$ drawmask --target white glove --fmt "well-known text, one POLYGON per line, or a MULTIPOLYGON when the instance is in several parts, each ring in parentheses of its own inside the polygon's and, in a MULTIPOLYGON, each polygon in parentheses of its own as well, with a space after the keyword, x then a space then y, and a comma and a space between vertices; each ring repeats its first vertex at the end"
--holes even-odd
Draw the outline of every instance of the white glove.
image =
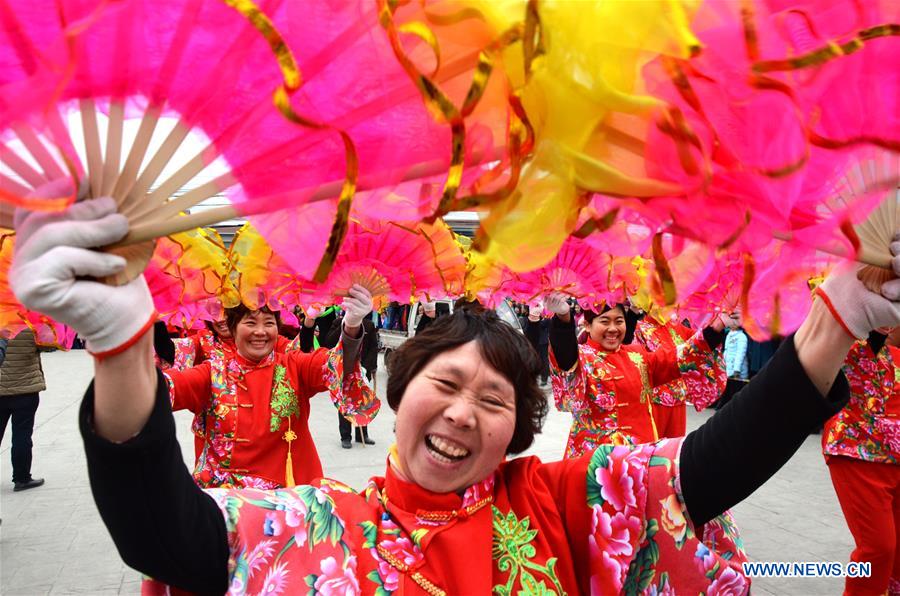
POLYGON ((97 252, 89 249, 114 243, 126 235, 129 226, 125 216, 116 213, 116 204, 110 197, 76 203, 63 213, 17 213, 16 238, 15 256, 9 275, 11 290, 25 307, 45 314, 75 330, 86 342, 86 347, 94 356, 101 357, 118 353, 131 345, 151 328, 156 316, 153 302, 143 275, 124 286, 115 287, 83 278, 114 275, 125 268, 125 259, 119 256, 97 252))
MULTIPOLYGON (((882 284, 880 295, 867 289, 857 277, 857 272, 862 266, 858 264, 846 262, 837 267, 817 290, 817 294, 822 298, 837 321, 852 335, 858 339, 865 339, 870 331, 882 327, 894 327, 900 324, 900 279, 895 279, 882 284)), ((896 256, 900 251, 900 242, 896 241, 890 245, 893 256, 892 267, 895 274, 900 276, 900 256, 896 256)))
POLYGON ((372 312, 373 308, 373 302, 370 292, 364 287, 355 283, 348 291, 348 295, 343 301, 341 306, 345 313, 344 320, 344 324, 345 328, 356 328, 360 326, 364 318, 372 312))
POLYGON ((545 298, 545 308, 556 315, 563 316, 570 314, 570 308, 565 296, 565 295, 559 292, 552 292, 545 298))

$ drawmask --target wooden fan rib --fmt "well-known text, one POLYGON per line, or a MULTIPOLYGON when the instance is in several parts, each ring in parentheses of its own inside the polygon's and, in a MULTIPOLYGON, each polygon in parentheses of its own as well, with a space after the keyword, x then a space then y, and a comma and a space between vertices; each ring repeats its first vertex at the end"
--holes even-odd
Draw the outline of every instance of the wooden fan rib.
MULTIPOLYGON (((257 202, 242 204, 240 212, 232 205, 212 208, 164 221, 139 222, 132 226, 127 236, 114 246, 121 246, 145 241, 154 238, 186 231, 194 228, 207 226, 240 216, 254 215, 270 211, 266 206, 257 202)), ((400 181, 404 182, 439 175, 446 171, 446 164, 441 159, 417 164, 409 168, 400 181)), ((306 202, 310 203, 332 199, 338 196, 344 183, 343 179, 321 185, 312 192, 306 202)), ((496 148, 487 154, 477 153, 473 156, 472 165, 499 159, 503 152, 504 148, 496 148)), ((357 191, 371 190, 371 187, 360 184, 357 191)))
POLYGON ((136 183, 140 168, 155 131, 162 110, 161 106, 155 105, 148 108, 142 118, 138 131, 123 168, 113 187, 112 195, 120 207, 120 211, 124 211, 138 196, 129 194, 136 183))
POLYGON ((122 142, 124 123, 124 99, 118 98, 110 101, 109 108, 106 147, 105 157, 103 166, 104 170, 101 196, 111 196, 115 182, 119 175, 119 169, 121 161, 122 142))
POLYGON ((155 220, 164 220, 172 218, 207 199, 213 197, 238 183, 229 172, 217 178, 168 201, 154 207, 154 203, 149 200, 146 208, 133 216, 132 221, 139 222, 151 218, 155 220))
POLYGON ((40 173, 34 169, 14 151, 4 144, 0 149, 0 160, 8 166, 12 171, 23 179, 28 184, 33 188, 37 188, 46 181, 42 177, 40 173))
POLYGON ((46 183, 66 176, 58 163, 53 157, 40 139, 30 127, 20 124, 14 124, 11 128, 20 139, 27 150, 43 170, 43 178, 46 183))
POLYGON ((136 202, 146 194, 161 174, 167 164, 178 150, 191 130, 180 119, 172 129, 154 155, 129 192, 132 201, 136 202))
MULTIPOLYGON (((32 189, 21 184, 17 181, 0 173, 0 187, 7 191, 22 197, 26 196, 33 191, 32 189)), ((7 203, 3 203, 4 206, 7 203)))
POLYGON ((83 137, 87 162, 91 193, 93 197, 101 196, 103 181, 103 155, 101 147, 96 111, 95 101, 91 98, 80 100, 79 105, 81 116, 83 137))
MULTIPOLYGON (((167 203, 168 199, 206 168, 211 161, 204 158, 203 152, 190 160, 168 179, 150 193, 141 201, 142 207, 132 219, 140 220, 148 214, 154 212, 167 203)), ((212 149, 211 145, 206 149, 212 149)))

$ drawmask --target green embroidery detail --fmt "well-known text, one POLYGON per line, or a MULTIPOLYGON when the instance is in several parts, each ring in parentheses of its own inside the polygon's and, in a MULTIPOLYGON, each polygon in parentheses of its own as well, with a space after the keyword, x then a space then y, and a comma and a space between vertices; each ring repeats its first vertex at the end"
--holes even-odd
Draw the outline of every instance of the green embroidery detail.
POLYGON ((597 479, 597 469, 608 467, 608 457, 614 447, 610 445, 601 445, 595 451, 589 463, 587 471, 587 505, 591 507, 604 504, 605 500, 602 496, 602 487, 597 479))
POLYGON ((270 432, 278 432, 283 421, 291 416, 299 416, 300 412, 297 397, 291 385, 285 378, 286 372, 286 368, 281 365, 276 365, 274 369, 273 386, 270 403, 271 416, 270 421, 270 432))
POLYGON ((634 594, 643 593, 652 583, 655 577, 657 564, 660 556, 658 545, 653 538, 660 528, 656 519, 648 521, 645 541, 630 565, 622 590, 626 594, 634 594))
POLYGON ((641 389, 641 403, 645 403, 652 396, 652 386, 650 382, 649 375, 643 356, 640 353, 628 351, 627 356, 638 369, 641 377, 642 388, 641 389))
POLYGON ((424 528, 418 528, 411 533, 411 539, 415 545, 421 548, 421 542, 424 537, 428 534, 429 530, 424 528))
POLYGON ((493 539, 492 556, 497 562, 497 568, 502 572, 510 572, 506 585, 495 585, 492 592, 505 596, 510 596, 518 579, 519 590, 514 593, 523 594, 565 594, 555 572, 556 557, 549 558, 543 566, 530 560, 536 556, 536 550, 532 542, 538 534, 538 530, 529 529, 530 521, 527 516, 520 521, 512 511, 505 516, 496 506, 492 506, 493 514, 493 539), (549 581, 552 586, 548 587, 545 580, 549 581))
POLYGON ((369 549, 374 547, 375 549, 377 537, 377 528, 373 522, 369 521, 365 521, 359 524, 363 532, 364 540, 363 548, 369 549))

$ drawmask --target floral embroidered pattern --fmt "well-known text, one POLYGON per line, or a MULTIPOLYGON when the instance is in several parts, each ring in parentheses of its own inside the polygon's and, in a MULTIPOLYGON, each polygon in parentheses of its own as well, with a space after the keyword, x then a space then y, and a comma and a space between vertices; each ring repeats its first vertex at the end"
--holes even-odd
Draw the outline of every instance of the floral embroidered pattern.
POLYGON ((900 429, 896 410, 900 409, 900 396, 893 395, 897 390, 897 367, 892 356, 894 348, 884 347, 876 356, 865 342, 855 344, 846 358, 843 370, 850 386, 850 399, 846 407, 826 423, 823 434, 823 450, 826 455, 839 455, 872 462, 893 464, 900 463, 900 429))
POLYGON ((516 593, 537 594, 563 594, 564 590, 560 584, 555 572, 556 558, 551 556, 543 566, 532 561, 536 554, 536 548, 531 544, 539 530, 529 528, 531 522, 527 516, 520 521, 512 511, 504 515, 497 507, 493 505, 493 540, 492 555, 500 571, 509 574, 506 584, 494 586, 493 592, 505 596, 516 593), (519 589, 514 588, 518 583, 519 589), (553 589, 547 586, 548 582, 553 589))
POLYGON ((279 365, 274 366, 273 383, 270 404, 270 432, 278 432, 282 425, 283 421, 292 416, 299 416, 300 411, 296 393, 291 385, 285 379, 286 371, 286 367, 279 365))
MULTIPOLYGON (((749 588, 749 581, 742 573, 739 563, 747 559, 738 547, 724 554, 698 541, 684 514, 683 501, 677 491, 657 492, 660 487, 678 487, 677 464, 673 457, 680 447, 680 441, 665 440, 658 443, 627 447, 603 446, 594 453, 587 470, 587 503, 593 510, 590 543, 591 554, 603 563, 594 569, 590 582, 592 594, 674 593, 670 575, 658 569, 666 555, 672 556, 682 551, 690 540, 697 568, 710 582, 710 589, 706 594, 745 594, 749 588), (666 496, 661 499, 647 500, 653 494, 666 496)), ((719 527, 721 536, 736 530, 726 518, 719 527)), ((739 543, 739 539, 721 541, 729 546, 739 543)))
POLYGON ((697 411, 701 411, 718 400, 725 387, 727 379, 723 356, 721 350, 702 349, 705 343, 696 338, 687 335, 689 330, 674 323, 660 324, 650 318, 646 317, 638 322, 635 335, 636 340, 649 351, 660 349, 664 344, 673 345, 679 354, 679 369, 682 373, 681 377, 653 389, 653 403, 665 406, 675 406, 690 400, 697 411), (695 347, 691 343, 701 344, 695 347))

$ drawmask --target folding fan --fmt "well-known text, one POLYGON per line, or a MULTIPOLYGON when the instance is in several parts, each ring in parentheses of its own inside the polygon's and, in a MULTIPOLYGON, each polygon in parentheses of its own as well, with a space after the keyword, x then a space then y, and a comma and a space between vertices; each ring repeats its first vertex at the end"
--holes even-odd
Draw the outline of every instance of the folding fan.
MULTIPOLYGON (((2 0, 5 42, 0 45, 0 196, 6 203, 47 210, 60 209, 77 197, 113 196, 132 225, 124 244, 132 244, 232 217, 281 210, 277 218, 262 219, 264 233, 277 224, 290 226, 290 235, 272 234, 271 243, 290 258, 296 229, 324 229, 327 245, 323 259, 334 258, 344 232, 350 200, 356 187, 375 188, 446 172, 451 159, 450 132, 433 119, 410 78, 398 63, 374 5, 363 1, 341 3, 260 1, 258 12, 252 3, 212 0, 130 1, 62 0, 54 3, 2 0), (37 201, 27 198, 33 190, 60 176, 75 180, 67 196, 37 201), (327 199, 331 213, 327 220, 307 220, 290 208, 327 199), (177 216, 211 196, 225 194, 233 205, 177 216)), ((436 81, 470 77, 479 63, 477 50, 445 57, 436 81)), ((130 261, 129 277, 140 271, 153 254, 152 242, 124 250, 130 261)), ((473 144, 492 148, 492 130, 482 126, 480 138, 468 140, 455 150, 462 167, 473 144)), ((412 48, 426 45, 414 36, 408 37, 412 48)))
POLYGON ((428 299, 461 294, 466 267, 465 258, 450 229, 441 219, 431 224, 422 222, 407 224, 364 219, 356 215, 351 220, 349 231, 329 277, 323 284, 308 285, 311 296, 308 300, 315 304, 331 304, 339 302, 353 284, 361 284, 373 294, 374 309, 379 310, 392 301, 407 303, 416 298, 428 299))
POLYGON ((583 308, 596 310, 607 302, 621 302, 625 294, 622 282, 615 278, 612 258, 595 250, 584 241, 574 238, 570 238, 565 241, 557 255, 546 265, 538 270, 517 274, 517 282, 509 290, 510 297, 521 302, 532 303, 552 292, 559 292, 576 298, 583 308))

